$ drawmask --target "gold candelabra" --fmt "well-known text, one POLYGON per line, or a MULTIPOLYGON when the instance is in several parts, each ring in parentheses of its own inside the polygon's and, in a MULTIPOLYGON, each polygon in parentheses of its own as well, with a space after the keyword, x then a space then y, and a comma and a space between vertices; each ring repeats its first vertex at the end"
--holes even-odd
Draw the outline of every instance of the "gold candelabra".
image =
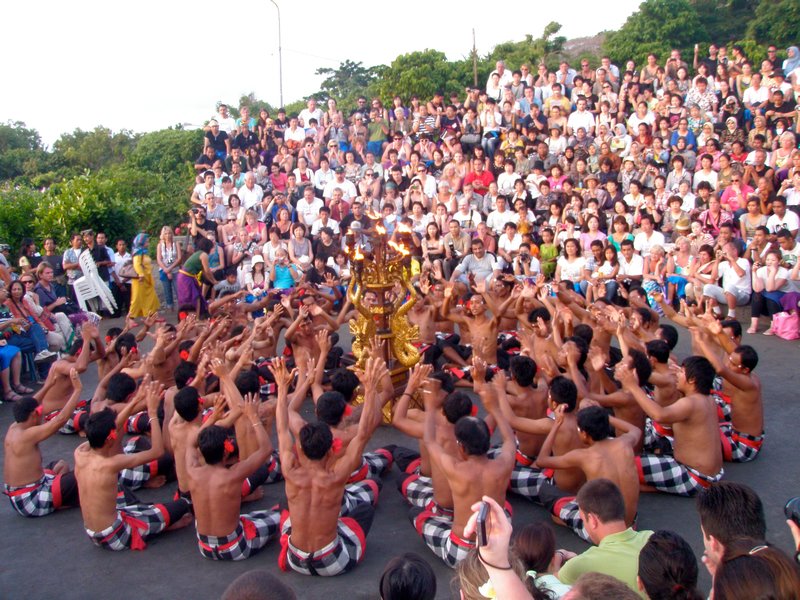
MULTIPOLYGON (((374 338, 384 342, 380 346, 396 390, 405 384, 408 370, 420 361, 420 352, 414 344, 419 338, 419 328, 409 322, 407 315, 419 297, 411 284, 411 257, 412 231, 405 225, 399 223, 396 235, 396 241, 391 239, 379 216, 368 213, 371 222, 369 228, 361 231, 350 229, 346 234, 345 252, 351 262, 351 278, 348 289, 348 298, 358 313, 358 317, 350 322, 350 329, 353 336, 352 348, 357 366, 363 368, 370 352, 370 343, 374 338)), ((393 403, 387 403, 384 408, 384 422, 391 422, 393 403)))

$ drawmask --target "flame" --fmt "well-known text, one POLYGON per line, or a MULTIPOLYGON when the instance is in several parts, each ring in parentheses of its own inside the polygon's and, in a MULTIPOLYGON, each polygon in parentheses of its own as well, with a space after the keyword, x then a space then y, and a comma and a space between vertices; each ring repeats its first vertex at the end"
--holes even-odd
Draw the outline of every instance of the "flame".
POLYGON ((381 235, 385 235, 386 233, 386 229, 381 224, 377 224, 375 228, 377 233, 381 235))
POLYGON ((382 217, 374 211, 374 207, 370 206, 366 213, 369 219, 374 220, 380 220, 382 217))
POLYGON ((404 257, 409 255, 410 251, 404 246, 393 241, 388 241, 388 245, 399 254, 403 255, 404 257))
POLYGON ((361 252, 361 251, 360 247, 356 247, 355 250, 353 257, 356 261, 364 260, 364 256, 361 252))
POLYGON ((351 250, 350 246, 346 244, 344 248, 344 253, 347 255, 349 255, 351 251, 351 250))
POLYGON ((401 233, 408 234, 409 234, 413 233, 412 229, 407 225, 404 223, 399 223, 397 226, 397 231, 401 233))

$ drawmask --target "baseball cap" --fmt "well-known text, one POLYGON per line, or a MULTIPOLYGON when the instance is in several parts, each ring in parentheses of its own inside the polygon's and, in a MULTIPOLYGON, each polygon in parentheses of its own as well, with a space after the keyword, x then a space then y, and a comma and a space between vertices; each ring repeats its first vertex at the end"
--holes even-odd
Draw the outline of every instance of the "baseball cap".
POLYGON ((344 171, 343 167, 341 166, 337 166, 334 170, 334 172, 338 174, 339 173, 343 173, 344 171))

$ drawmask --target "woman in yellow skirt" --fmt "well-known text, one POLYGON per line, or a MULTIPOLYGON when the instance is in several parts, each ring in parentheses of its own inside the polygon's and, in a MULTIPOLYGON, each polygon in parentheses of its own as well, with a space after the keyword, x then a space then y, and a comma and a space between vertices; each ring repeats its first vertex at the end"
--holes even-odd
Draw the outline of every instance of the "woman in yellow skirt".
POLYGON ((155 289, 151 260, 148 254, 149 234, 140 232, 133 241, 133 267, 139 277, 131 281, 132 291, 129 314, 129 318, 146 317, 151 315, 159 310, 160 304, 155 289))

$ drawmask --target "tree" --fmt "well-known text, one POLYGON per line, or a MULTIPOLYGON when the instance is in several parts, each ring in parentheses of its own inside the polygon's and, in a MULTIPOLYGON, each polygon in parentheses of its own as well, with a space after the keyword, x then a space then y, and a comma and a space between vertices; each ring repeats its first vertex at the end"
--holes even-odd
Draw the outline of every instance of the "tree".
POLYGON ((336 99, 341 109, 349 109, 355 106, 358 95, 363 94, 376 78, 381 67, 364 67, 362 62, 354 62, 350 60, 344 60, 336 69, 330 68, 318 68, 314 73, 325 77, 320 86, 319 92, 314 95, 319 100, 336 99))
MULTIPOLYGON (((386 105, 394 95, 399 95, 407 101, 413 94, 426 99, 432 97, 435 92, 440 91, 446 94, 452 92, 460 92, 472 82, 471 66, 459 68, 458 63, 450 63, 443 52, 429 49, 398 56, 389 66, 380 70, 379 77, 370 88, 370 93, 381 97, 386 105)), ((462 60, 462 64, 467 62, 462 60)))
POLYGON ((64 134, 55 142, 53 147, 54 153, 62 159, 67 166, 72 168, 76 172, 81 172, 85 170, 96 170, 109 165, 123 162, 135 145, 136 137, 131 131, 123 130, 116 133, 106 127, 98 126, 92 131, 84 131, 78 128, 71 134, 64 134))
POLYGON ((486 73, 486 77, 495 67, 496 60, 504 60, 509 68, 516 69, 523 64, 528 64, 532 72, 536 72, 535 65, 543 61, 547 63, 549 68, 553 68, 557 66, 553 61, 558 59, 558 55, 562 52, 566 41, 565 37, 555 35, 560 31, 562 26, 556 22, 550 22, 545 27, 541 36, 535 40, 531 34, 526 35, 525 39, 517 42, 505 42, 497 45, 488 56, 486 61, 489 68, 486 73))
POLYGON ((697 13, 702 16, 707 36, 695 41, 704 45, 711 42, 718 44, 725 44, 743 38, 750 20, 760 0, 691 0, 697 13))
POLYGON ((798 23, 800 23, 800 3, 796 0, 762 0, 755 10, 755 17, 751 19, 747 28, 747 37, 755 40, 762 44, 772 43, 779 47, 785 47, 796 45, 800 36, 798 32, 798 23))
POLYGON ((166 129, 160 131, 143 134, 137 141, 136 146, 130 156, 131 162, 142 169, 163 174, 173 173, 178 170, 183 170, 184 165, 189 164, 193 165, 203 146, 203 130, 166 129))
POLYGON ((634 59, 639 64, 644 64, 649 53, 656 53, 662 62, 671 49, 679 49, 690 64, 695 42, 709 38, 703 22, 695 7, 687 0, 646 0, 640 6, 638 11, 629 16, 621 29, 608 35, 603 47, 613 62, 624 64, 628 59, 634 59))

